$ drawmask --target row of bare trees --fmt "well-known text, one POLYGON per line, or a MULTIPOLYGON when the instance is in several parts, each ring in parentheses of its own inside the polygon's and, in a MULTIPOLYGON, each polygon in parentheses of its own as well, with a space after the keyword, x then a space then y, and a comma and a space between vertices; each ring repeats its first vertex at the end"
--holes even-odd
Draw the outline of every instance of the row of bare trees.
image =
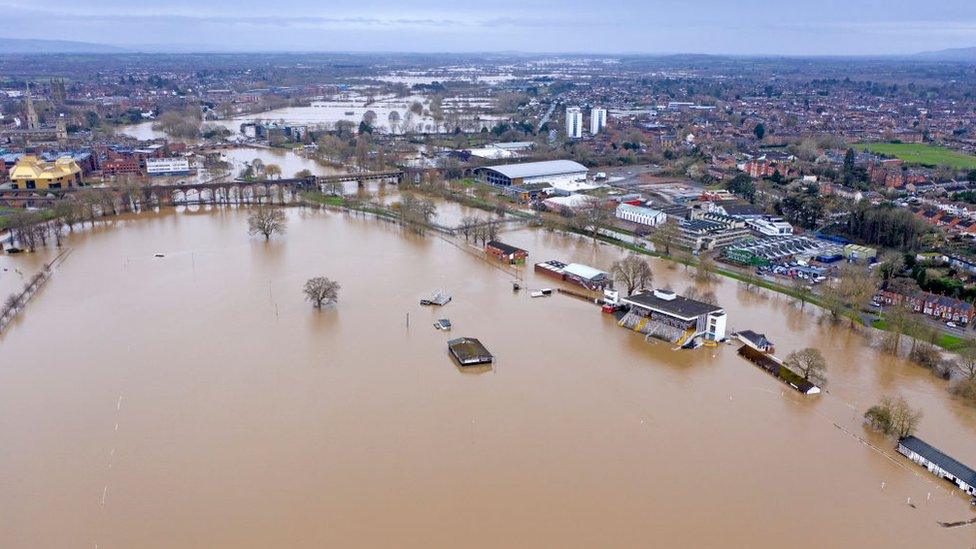
POLYGON ((50 276, 51 272, 51 264, 46 264, 43 269, 28 279, 23 289, 19 292, 10 294, 0 307, 0 332, 11 321, 50 276))
POLYGON ((497 239, 498 233, 498 223, 491 220, 470 216, 464 216, 457 228, 457 231, 464 236, 466 242, 473 240, 475 244, 481 243, 483 245, 488 243, 497 239))
POLYGON ((413 193, 403 192, 401 196, 400 200, 394 207, 401 223, 411 227, 419 233, 422 233, 436 215, 436 206, 434 202, 428 198, 415 196, 413 193))

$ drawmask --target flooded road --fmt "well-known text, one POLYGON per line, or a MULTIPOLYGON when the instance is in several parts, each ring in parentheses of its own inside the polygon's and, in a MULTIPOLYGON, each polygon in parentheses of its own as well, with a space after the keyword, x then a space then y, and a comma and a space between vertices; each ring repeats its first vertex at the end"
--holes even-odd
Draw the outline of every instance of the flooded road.
MULTIPOLYGON (((732 328, 762 330, 776 343, 779 356, 809 345, 821 348, 830 363, 828 396, 800 397, 737 356, 733 346, 677 352, 620 328, 593 305, 560 295, 537 300, 511 290, 512 277, 454 241, 405 233, 393 225, 336 213, 290 209, 287 234, 268 243, 247 237, 245 212, 225 209, 130 216, 69 237, 72 254, 0 341, 0 544, 4 547, 218 547, 429 546, 970 547, 976 539, 974 527, 944 529, 935 522, 971 518, 968 502, 902 457, 887 458, 855 437, 890 451, 891 444, 861 428, 860 414, 883 394, 902 395, 926 412, 918 435, 965 463, 976 464, 976 414, 947 395, 944 384, 918 368, 882 355, 844 327, 822 324, 780 296, 750 292, 727 280, 713 284, 732 328), (492 370, 462 373, 447 356, 446 340, 458 336, 479 337, 498 359, 492 370), (301 285, 319 274, 342 283, 338 307, 317 312, 302 298, 301 285), (438 311, 419 307, 418 298, 439 287, 454 295, 454 301, 438 311), (430 324, 442 316, 453 320, 453 333, 436 332, 430 324)), ((532 229, 519 229, 500 238, 530 251, 530 262, 561 258, 604 268, 621 254, 616 248, 532 229)), ((693 273, 654 262, 655 285, 685 289, 693 273)), ((0 268, 44 261, 41 255, 0 258, 0 268)), ((526 287, 553 286, 530 271, 523 274, 526 287)))

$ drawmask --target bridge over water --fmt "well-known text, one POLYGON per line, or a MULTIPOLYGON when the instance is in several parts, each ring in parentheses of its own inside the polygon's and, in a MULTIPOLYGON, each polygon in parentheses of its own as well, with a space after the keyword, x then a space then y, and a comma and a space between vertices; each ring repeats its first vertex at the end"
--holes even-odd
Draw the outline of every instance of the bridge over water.
POLYGON ((74 194, 82 192, 117 197, 140 197, 161 204, 174 204, 189 201, 192 195, 198 202, 246 202, 259 197, 270 197, 287 192, 291 196, 306 190, 324 190, 327 185, 337 183, 356 182, 361 186, 370 181, 391 181, 398 184, 402 182, 405 174, 402 170, 364 172, 300 178, 257 180, 249 181, 193 182, 159 185, 114 185, 91 187, 71 187, 60 189, 0 189, 0 205, 15 207, 45 207, 74 194))

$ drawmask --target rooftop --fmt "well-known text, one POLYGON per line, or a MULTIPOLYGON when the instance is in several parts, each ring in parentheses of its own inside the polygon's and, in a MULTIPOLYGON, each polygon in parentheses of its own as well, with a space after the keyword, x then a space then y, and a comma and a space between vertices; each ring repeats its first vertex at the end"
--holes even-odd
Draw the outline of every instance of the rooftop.
POLYGON ((526 250, 513 246, 503 243, 499 241, 494 240, 488 242, 486 246, 494 248, 499 250, 506 254, 513 254, 521 252, 526 252, 526 250))
POLYGON ((568 160, 552 160, 554 161, 533 162, 485 167, 480 169, 489 169, 497 172, 511 179, 531 177, 541 177, 546 176, 588 172, 587 168, 581 164, 568 160))
POLYGON ((451 353, 462 366, 482 364, 493 362, 493 356, 479 340, 474 338, 463 337, 454 339, 448 341, 448 346, 451 353))
POLYGON ((646 291, 626 297, 623 301, 642 307, 662 312, 681 319, 690 320, 705 314, 723 311, 721 307, 676 295, 669 299, 660 298, 654 291, 646 291))
POLYGON ((607 273, 592 267, 585 265, 573 263, 567 265, 562 269, 566 272, 580 277, 587 280, 592 280, 607 276, 607 273))
POLYGON ((912 451, 938 466, 955 477, 972 486, 976 486, 976 471, 961 463, 925 442, 914 436, 908 436, 899 441, 900 445, 912 451))

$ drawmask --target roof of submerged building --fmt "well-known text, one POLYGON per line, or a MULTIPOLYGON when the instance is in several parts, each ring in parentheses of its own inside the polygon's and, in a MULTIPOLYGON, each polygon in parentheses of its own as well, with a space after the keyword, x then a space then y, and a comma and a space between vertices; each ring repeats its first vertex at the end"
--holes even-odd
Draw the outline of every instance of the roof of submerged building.
POLYGON ((643 307, 663 312, 682 319, 693 319, 705 314, 723 311, 721 307, 680 296, 668 291, 655 290, 642 292, 626 297, 624 301, 643 307))

